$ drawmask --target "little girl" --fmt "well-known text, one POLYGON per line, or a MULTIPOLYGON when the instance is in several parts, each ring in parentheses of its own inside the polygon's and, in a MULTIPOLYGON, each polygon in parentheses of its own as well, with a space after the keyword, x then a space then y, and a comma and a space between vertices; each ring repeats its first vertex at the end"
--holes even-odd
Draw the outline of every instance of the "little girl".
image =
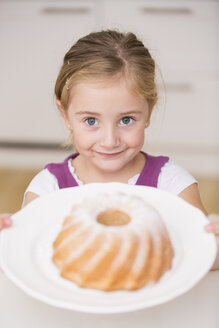
MULTIPOLYGON (((155 64, 149 52, 133 33, 124 34, 111 30, 107 30, 90 34, 78 40, 65 55, 63 63, 55 85, 56 103, 70 132, 70 139, 77 151, 62 162, 57 164, 53 163, 49 164, 32 180, 25 193, 24 205, 44 194, 63 188, 71 187, 94 182, 119 182, 131 184, 150 186, 171 192, 197 207, 206 213, 201 201, 197 183, 195 179, 184 169, 170 161, 168 157, 162 156, 155 157, 141 151, 144 141, 145 130, 149 125, 152 112, 157 99, 157 90, 155 82, 155 64)), ((219 221, 214 220, 205 229, 219 236, 219 221)), ((9 218, 7 224, 5 219, 0 219, 0 229, 11 224, 9 218)), ((217 258, 213 268, 219 268, 219 259, 217 258)))

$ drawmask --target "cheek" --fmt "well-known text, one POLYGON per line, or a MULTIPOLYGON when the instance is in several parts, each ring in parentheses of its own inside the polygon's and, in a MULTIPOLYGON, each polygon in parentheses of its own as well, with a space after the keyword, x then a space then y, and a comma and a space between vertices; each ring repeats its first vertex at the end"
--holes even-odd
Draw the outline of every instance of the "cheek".
POLYGON ((139 129, 134 131, 130 131, 126 136, 125 139, 128 144, 133 147, 142 146, 144 142, 144 128, 139 129))
POLYGON ((85 149, 90 147, 95 141, 94 135, 88 133, 82 129, 78 128, 79 129, 73 129, 74 142, 77 149, 82 148, 80 149, 85 149))

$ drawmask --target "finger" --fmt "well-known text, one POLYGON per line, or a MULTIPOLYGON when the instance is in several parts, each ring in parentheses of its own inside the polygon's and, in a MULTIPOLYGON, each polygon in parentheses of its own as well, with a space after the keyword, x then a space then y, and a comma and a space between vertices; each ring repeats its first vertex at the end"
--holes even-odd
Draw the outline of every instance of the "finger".
POLYGON ((11 216, 4 216, 6 217, 1 217, 0 220, 0 231, 4 229, 5 228, 10 227, 12 225, 12 221, 10 217, 11 216))
POLYGON ((219 222, 211 222, 212 227, 212 231, 214 234, 219 235, 219 222))
POLYGON ((219 214, 210 214, 208 217, 208 218, 212 223, 212 221, 215 222, 219 222, 219 214))
POLYGON ((0 213, 0 218, 4 218, 9 217, 13 214, 9 213, 0 213))
POLYGON ((214 234, 219 236, 219 222, 213 221, 212 222, 205 226, 205 230, 208 232, 214 233, 214 234))
POLYGON ((215 235, 219 235, 219 215, 217 214, 210 214, 208 217, 208 218, 210 222, 209 224, 205 226, 205 230, 208 232, 214 233, 215 235))

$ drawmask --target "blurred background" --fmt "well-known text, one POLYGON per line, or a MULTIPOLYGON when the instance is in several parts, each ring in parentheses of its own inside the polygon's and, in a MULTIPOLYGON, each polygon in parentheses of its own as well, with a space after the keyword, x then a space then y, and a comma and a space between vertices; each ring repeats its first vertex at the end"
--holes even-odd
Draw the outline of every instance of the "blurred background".
POLYGON ((149 49, 157 64, 157 82, 159 89, 159 99, 153 114, 151 126, 147 130, 144 150, 153 155, 160 154, 170 156, 171 160, 185 167, 198 179, 203 201, 208 212, 219 212, 219 55, 219 1, 195 0, 191 1, 104 0, 55 0, 4 1, 0 0, 0 96, 0 212, 14 212, 20 209, 24 191, 33 176, 49 162, 60 162, 72 152, 59 146, 67 139, 67 133, 61 117, 56 107, 53 89, 65 53, 78 38, 94 31, 109 28, 115 28, 124 32, 133 31, 149 49))

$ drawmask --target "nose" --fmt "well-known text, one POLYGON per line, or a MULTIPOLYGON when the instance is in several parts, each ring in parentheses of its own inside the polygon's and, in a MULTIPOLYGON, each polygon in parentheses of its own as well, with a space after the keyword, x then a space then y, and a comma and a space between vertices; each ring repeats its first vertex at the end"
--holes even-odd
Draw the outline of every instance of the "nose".
POLYGON ((111 125, 109 125, 107 126, 102 127, 100 143, 100 146, 104 148, 105 149, 109 149, 107 150, 113 149, 120 146, 120 140, 119 133, 117 130, 117 128, 111 125))

